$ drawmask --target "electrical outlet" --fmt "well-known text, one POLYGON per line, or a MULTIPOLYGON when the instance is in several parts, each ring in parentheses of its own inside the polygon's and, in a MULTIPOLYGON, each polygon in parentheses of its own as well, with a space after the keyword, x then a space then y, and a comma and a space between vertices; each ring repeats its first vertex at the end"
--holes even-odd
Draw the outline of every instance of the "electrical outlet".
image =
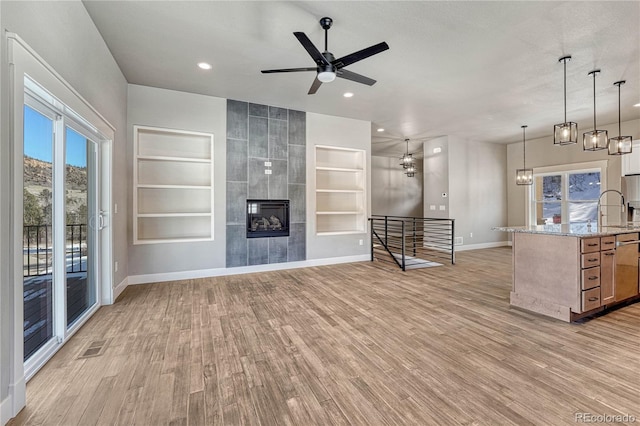
POLYGON ((439 205, 439 209, 440 211, 444 211, 445 209, 445 205, 439 205))
POLYGON ((455 237, 454 240, 454 245, 463 245, 463 237, 455 237))
POLYGON ((430 205, 430 210, 434 211, 436 210, 436 206, 434 205, 430 205))
POLYGON ((363 244, 363 239, 360 239, 359 241, 359 245, 362 246, 363 244))
POLYGON ((264 163, 265 167, 271 167, 272 163, 269 161, 268 161, 264 163))
POLYGON ((114 264, 114 268, 115 272, 118 272, 119 265, 117 260, 116 262, 115 260, 114 264))
POLYGON ((473 234, 471 231, 470 236, 470 238, 473 238, 473 234))
POLYGON ((265 172, 266 175, 270 175, 272 174, 272 170, 270 169, 266 169, 265 172))
POLYGON ((114 214, 117 214, 118 212, 118 205, 116 202, 114 205, 114 214))

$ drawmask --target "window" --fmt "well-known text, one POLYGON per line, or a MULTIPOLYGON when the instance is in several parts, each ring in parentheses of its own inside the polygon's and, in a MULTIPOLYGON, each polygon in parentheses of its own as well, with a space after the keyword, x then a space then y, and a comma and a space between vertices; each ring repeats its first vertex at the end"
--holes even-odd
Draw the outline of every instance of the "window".
POLYGON ((597 224, 597 205, 602 185, 601 179, 602 173, 600 168, 573 170, 538 173, 534 169, 534 183, 531 193, 532 198, 531 223, 539 225, 556 224, 585 225, 589 223, 597 224))

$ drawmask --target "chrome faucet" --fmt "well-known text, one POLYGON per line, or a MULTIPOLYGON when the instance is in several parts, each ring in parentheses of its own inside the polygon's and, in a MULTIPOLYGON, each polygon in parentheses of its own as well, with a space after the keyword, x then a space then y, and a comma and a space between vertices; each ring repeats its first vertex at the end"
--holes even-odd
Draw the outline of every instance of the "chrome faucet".
POLYGON ((614 192, 620 195, 621 199, 621 217, 624 216, 625 210, 625 200, 624 196, 620 191, 612 189, 608 190, 606 190, 601 193, 597 203, 598 219, 598 229, 600 230, 602 227, 602 219, 604 215, 603 214, 601 208, 603 206, 601 203, 602 198, 606 193, 610 192, 614 192))

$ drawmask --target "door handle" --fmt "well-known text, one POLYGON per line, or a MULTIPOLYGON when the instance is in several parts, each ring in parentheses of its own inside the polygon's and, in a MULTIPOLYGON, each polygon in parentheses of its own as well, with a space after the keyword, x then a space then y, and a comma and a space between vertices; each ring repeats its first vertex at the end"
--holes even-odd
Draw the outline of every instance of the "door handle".
POLYGON ((98 229, 99 231, 103 229, 104 229, 105 225, 104 215, 104 211, 100 210, 98 214, 98 229))
POLYGON ((587 300, 592 301, 596 301, 599 299, 596 297, 591 297, 587 300))

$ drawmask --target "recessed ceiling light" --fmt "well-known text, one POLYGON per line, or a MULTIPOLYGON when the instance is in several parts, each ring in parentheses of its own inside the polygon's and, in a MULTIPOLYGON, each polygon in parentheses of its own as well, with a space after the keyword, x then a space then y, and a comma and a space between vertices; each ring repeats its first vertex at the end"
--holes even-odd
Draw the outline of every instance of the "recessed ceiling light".
POLYGON ((346 98, 350 98, 354 96, 355 95, 351 92, 346 92, 342 95, 346 98))
POLYGON ((386 129, 382 128, 379 128, 378 127, 377 132, 382 132, 386 129))
POLYGON ((201 62, 197 64, 199 68, 203 69, 204 70, 208 70, 212 69, 212 65, 208 63, 204 62, 201 62))
POLYGON ((633 106, 635 107, 640 107, 640 103, 638 103, 633 106))

